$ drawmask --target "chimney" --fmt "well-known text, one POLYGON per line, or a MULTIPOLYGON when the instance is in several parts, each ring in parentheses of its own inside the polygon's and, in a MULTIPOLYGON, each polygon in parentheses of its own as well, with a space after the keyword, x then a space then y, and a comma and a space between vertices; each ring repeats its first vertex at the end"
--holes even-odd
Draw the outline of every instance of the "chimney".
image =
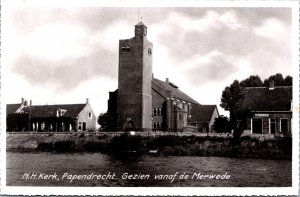
POLYGON ((275 89, 274 85, 274 81, 272 80, 270 80, 269 85, 269 90, 274 90, 275 89))
POLYGON ((88 98, 86 98, 86 104, 89 104, 90 103, 90 99, 88 98))
POLYGON ((25 100, 22 96, 21 100, 21 104, 24 104, 25 100))
POLYGON ((32 106, 32 101, 31 99, 29 105, 32 106))
POLYGON ((169 83, 169 78, 166 78, 166 82, 169 83))

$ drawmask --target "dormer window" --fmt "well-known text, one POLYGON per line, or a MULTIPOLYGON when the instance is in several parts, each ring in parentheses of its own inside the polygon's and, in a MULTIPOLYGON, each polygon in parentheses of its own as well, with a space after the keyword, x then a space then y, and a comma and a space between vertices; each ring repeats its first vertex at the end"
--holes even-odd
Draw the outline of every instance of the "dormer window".
POLYGON ((67 110, 65 109, 58 109, 57 112, 57 117, 61 117, 65 114, 67 110))

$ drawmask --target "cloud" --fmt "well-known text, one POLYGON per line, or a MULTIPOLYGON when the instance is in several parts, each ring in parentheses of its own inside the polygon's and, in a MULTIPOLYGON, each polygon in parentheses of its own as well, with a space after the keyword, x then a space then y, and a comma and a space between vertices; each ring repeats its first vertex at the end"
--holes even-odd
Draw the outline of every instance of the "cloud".
POLYGON ((236 11, 229 9, 217 12, 210 9, 205 9, 200 17, 193 16, 177 11, 170 12, 166 18, 151 26, 149 32, 154 43, 158 43, 168 49, 169 57, 174 63, 183 61, 197 54, 206 54, 214 50, 223 51, 227 54, 236 53, 244 53, 248 51, 247 46, 249 45, 241 45, 241 42, 244 42, 245 37, 249 35, 249 29, 247 25, 240 22, 237 16, 236 11))
POLYGON ((268 18, 264 20, 260 26, 256 27, 253 29, 254 33, 260 36, 261 36, 272 39, 284 39, 284 40, 290 37, 291 36, 291 32, 289 27, 279 20, 273 17, 274 18, 268 18))
POLYGON ((42 58, 52 60, 67 58, 78 58, 86 55, 92 52, 86 39, 88 35, 87 31, 81 27, 73 25, 62 23, 51 23, 43 25, 36 27, 33 32, 23 37, 21 45, 23 49, 24 54, 28 54, 28 56, 34 56, 38 58, 42 58))
POLYGON ((249 74, 249 65, 247 61, 235 56, 224 54, 218 51, 213 51, 209 53, 202 56, 200 55, 196 55, 192 58, 183 64, 185 65, 181 67, 183 68, 183 72, 187 75, 191 85, 196 86, 201 86, 207 83, 211 84, 217 82, 223 81, 229 78, 232 79, 234 75, 238 72, 240 76, 244 76, 244 74, 240 75, 243 71, 246 75, 249 74))
MULTIPOLYGON (((102 77, 116 78, 118 69, 117 67, 118 61, 116 54, 110 52, 102 49, 96 48, 94 53, 84 57, 74 58, 66 58, 59 60, 53 60, 51 61, 40 58, 28 56, 22 56, 8 69, 17 74, 25 79, 33 85, 40 84, 44 85, 46 87, 55 87, 57 90, 57 92, 67 92, 76 87, 81 83, 89 79, 97 76, 102 77)), ((10 83, 14 83, 11 80, 10 83)))
POLYGON ((229 11, 225 11, 224 13, 220 14, 214 11, 208 11, 207 10, 205 15, 199 18, 192 17, 181 13, 175 12, 170 13, 168 20, 169 20, 169 24, 175 25, 187 31, 192 31, 203 32, 215 29, 230 28, 228 29, 236 30, 242 28, 246 28, 241 24, 239 23, 237 18, 235 12, 231 10, 229 11))
POLYGON ((120 39, 127 39, 134 36, 133 32, 134 32, 133 28, 130 26, 128 24, 125 20, 121 19, 120 19, 112 21, 109 25, 108 24, 104 30, 98 30, 94 32, 89 35, 89 42, 94 45, 98 45, 107 50, 113 53, 118 53, 119 38, 120 39))
POLYGON ((128 37, 133 36, 133 31, 132 27, 128 26, 123 19, 118 19, 113 21, 103 30, 97 30, 91 31, 80 26, 76 25, 66 24, 62 22, 58 23, 47 23, 33 28, 31 32, 22 36, 13 31, 14 35, 10 37, 6 41, 6 45, 12 50, 7 50, 6 57, 8 69, 19 74, 19 76, 24 78, 33 85, 36 84, 42 84, 46 86, 56 87, 58 92, 67 91, 75 87, 83 81, 95 76, 102 77, 102 76, 116 78, 118 70, 118 40, 123 37, 128 37), (13 45, 18 51, 12 49, 13 45))
POLYGON ((84 103, 86 102, 86 98, 90 98, 90 102, 96 116, 103 112, 106 112, 107 108, 107 103, 109 91, 114 91, 117 87, 117 82, 112 79, 103 77, 103 78, 92 77, 77 86, 66 94, 62 93, 58 93, 56 88, 47 86, 46 88, 43 84, 37 84, 33 85, 23 78, 17 74, 9 74, 9 81, 16 83, 7 83, 4 87, 4 91, 10 93, 4 95, 4 101, 7 103, 20 103, 22 97, 28 100, 32 100, 34 105, 59 104, 84 103), (97 84, 97 86, 94 85, 97 84))
MULTIPOLYGON (((91 97, 95 111, 102 112, 106 110, 108 92, 117 89, 118 55, 118 45, 119 39, 127 39, 134 36, 134 27, 136 20, 136 8, 103 8, 95 7, 93 8, 37 8, 13 9, 4 19, 3 38, 4 52, 3 59, 11 77, 8 82, 10 99, 17 98, 28 95, 36 102, 71 103, 80 101, 84 102, 86 97, 91 97)), ((291 74, 291 34, 291 10, 282 8, 205 8, 201 7, 185 8, 149 8, 140 9, 144 19, 143 21, 148 27, 148 38, 153 44, 153 68, 154 76, 160 79, 169 78, 185 92, 203 104, 207 103, 214 104, 219 103, 222 90, 235 79, 242 80, 252 74, 267 75, 279 72, 291 74)))
POLYGON ((267 78, 271 75, 273 75, 277 73, 281 73, 284 75, 291 75, 292 71, 292 64, 291 59, 287 58, 284 57, 286 56, 278 56, 278 54, 274 54, 271 52, 263 50, 257 50, 251 52, 244 57, 246 59, 250 62, 251 62, 251 66, 254 72, 263 78, 267 78))

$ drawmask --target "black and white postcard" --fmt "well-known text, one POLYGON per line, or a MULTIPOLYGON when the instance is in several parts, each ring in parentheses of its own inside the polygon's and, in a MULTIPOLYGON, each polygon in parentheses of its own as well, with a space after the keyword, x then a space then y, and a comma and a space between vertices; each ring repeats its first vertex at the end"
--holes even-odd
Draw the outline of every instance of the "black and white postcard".
POLYGON ((12 195, 216 195, 298 195, 299 189, 299 3, 295 1, 104 1, 70 1, 2 0, 1 37, 1 194, 12 195))

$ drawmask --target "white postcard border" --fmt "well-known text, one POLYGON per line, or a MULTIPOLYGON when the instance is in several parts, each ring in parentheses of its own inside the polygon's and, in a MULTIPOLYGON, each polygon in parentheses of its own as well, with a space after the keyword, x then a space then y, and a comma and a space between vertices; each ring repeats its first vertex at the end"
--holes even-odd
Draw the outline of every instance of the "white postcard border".
MULTIPOLYGON (((293 151, 292 170, 293 174, 292 179, 292 187, 243 187, 239 188, 235 187, 202 187, 149 187, 18 187, 6 186, 6 154, 5 149, 6 145, 5 130, 5 118, 2 117, 5 113, 5 102, 1 101, 1 112, 2 116, 1 121, 1 194, 12 195, 184 195, 243 195, 298 195, 299 189, 299 101, 299 15, 299 3, 295 1, 214 1, 159 1, 109 1, 84 1, 80 0, 68 1, 40 1, 36 0, 16 1, 12 1, 2 0, 2 10, 5 10, 7 6, 31 6, 42 7, 47 6, 60 7, 71 6, 75 7, 96 6, 119 7, 173 7, 187 7, 191 6, 200 7, 291 7, 293 10, 293 49, 293 70, 294 72, 293 79, 293 151)), ((5 80, 5 69, 1 66, 1 95, 3 95, 3 87, 5 91, 5 85, 2 80, 5 80)), ((5 41, 2 47, 2 63, 5 62, 5 41)))

